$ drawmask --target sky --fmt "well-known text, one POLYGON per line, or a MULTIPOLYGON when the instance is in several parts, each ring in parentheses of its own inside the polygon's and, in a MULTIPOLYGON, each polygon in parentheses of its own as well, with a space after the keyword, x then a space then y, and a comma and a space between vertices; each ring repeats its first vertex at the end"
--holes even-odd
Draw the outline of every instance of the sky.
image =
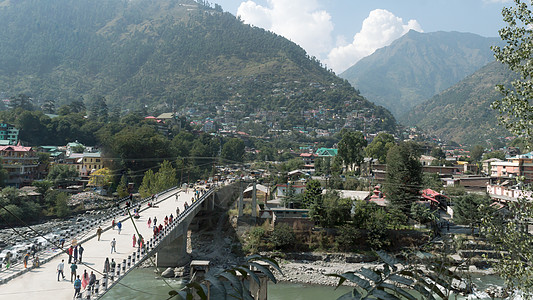
POLYGON ((310 55, 316 57, 329 68, 339 74, 362 58, 371 54, 377 49, 386 46, 412 29, 422 32, 449 31, 469 32, 488 37, 497 37, 499 29, 505 26, 500 12, 504 6, 512 6, 512 0, 245 0, 211 0, 221 5, 223 9, 241 18, 244 23, 264 28, 285 37, 298 44, 310 55))

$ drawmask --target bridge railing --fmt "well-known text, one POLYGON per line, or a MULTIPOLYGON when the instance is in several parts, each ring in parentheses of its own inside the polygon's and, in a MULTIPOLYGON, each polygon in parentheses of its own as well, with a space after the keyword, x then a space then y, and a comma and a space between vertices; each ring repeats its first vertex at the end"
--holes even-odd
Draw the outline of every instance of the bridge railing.
MULTIPOLYGON (((198 199, 193 201, 189 207, 182 212, 175 218, 156 235, 145 241, 143 245, 121 262, 117 262, 115 268, 111 269, 109 273, 103 275, 101 279, 97 280, 93 291, 87 290, 83 298, 86 299, 98 299, 104 295, 125 276, 132 270, 143 262, 157 252, 163 241, 165 241, 169 233, 173 231, 189 214, 202 204, 206 199, 214 193, 216 187, 213 187, 208 190, 198 197, 198 199)), ((168 190, 159 194, 162 194, 173 189, 168 190)))

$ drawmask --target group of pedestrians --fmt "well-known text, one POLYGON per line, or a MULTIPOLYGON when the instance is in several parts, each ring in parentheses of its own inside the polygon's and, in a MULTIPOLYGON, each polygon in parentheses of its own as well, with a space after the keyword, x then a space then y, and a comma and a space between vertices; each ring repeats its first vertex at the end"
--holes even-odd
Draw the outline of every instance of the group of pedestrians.
MULTIPOLYGON (((157 217, 154 217, 153 228, 153 233, 155 238, 163 229, 165 227, 169 225, 174 221, 174 217, 172 213, 171 212, 170 216, 165 216, 163 224, 159 224, 159 226, 157 226, 157 217)), ((150 218, 148 221, 148 226, 150 226, 150 218)), ((177 213, 179 213, 179 209, 177 209, 177 213)))
MULTIPOLYGON (((92 291, 96 281, 96 275, 91 271, 89 275, 85 269, 82 275, 78 275, 78 264, 82 262, 82 260, 84 249, 80 244, 73 244, 64 251, 68 254, 68 262, 70 270, 70 280, 74 287, 75 293, 74 297, 81 297, 81 293, 82 289, 92 291)), ((174 220, 174 216, 171 212, 170 216, 165 216, 163 222, 158 223, 157 217, 149 218, 147 222, 149 228, 153 226, 154 236, 156 236, 165 226, 169 226, 174 220)), ((111 258, 111 262, 107 256, 104 263, 104 273, 114 272, 116 264, 113 258, 111 258)), ((140 235, 133 234, 132 239, 132 246, 140 248, 144 246, 144 238, 140 235)), ((57 265, 57 280, 65 279, 64 271, 65 267, 65 261, 64 259, 57 265)), ((122 222, 113 219, 111 224, 113 231, 117 226, 118 234, 120 234, 123 226, 122 222)), ((114 237, 110 242, 111 250, 111 254, 116 253, 117 241, 114 237)), ((96 233, 99 242, 103 231, 102 227, 98 227, 96 233)), ((176 208, 176 215, 179 215, 180 211, 179 208, 176 208)), ((29 258, 29 253, 25 257, 25 264, 29 258)), ((156 201, 156 198, 153 194, 152 201, 156 201)), ((132 204, 127 202, 126 204, 126 208, 132 204)), ((65 240, 62 239, 61 243, 63 247, 65 240)), ((189 207, 185 202, 185 210, 189 207)), ((175 199, 178 199, 177 194, 175 199)), ((139 207, 136 212, 139 212, 139 207)))
POLYGON ((74 263, 82 262, 82 260, 84 249, 81 244, 77 244, 79 245, 71 245, 67 250, 67 254, 68 252, 69 259, 68 263, 71 264, 73 259, 74 263))

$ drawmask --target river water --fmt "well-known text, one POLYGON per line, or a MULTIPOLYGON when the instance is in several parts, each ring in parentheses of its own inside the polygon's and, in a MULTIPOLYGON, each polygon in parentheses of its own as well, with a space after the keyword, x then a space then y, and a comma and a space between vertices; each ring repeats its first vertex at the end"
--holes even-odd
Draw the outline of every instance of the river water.
MULTIPOLYGON (((168 279, 164 280, 154 272, 154 268, 143 268, 141 269, 136 269, 131 272, 106 294, 102 299, 106 300, 123 299, 149 300, 156 299, 165 299, 169 297, 168 292, 172 289, 177 289, 181 287, 182 281, 178 279, 168 279)), ((336 299, 351 290, 349 287, 342 286, 335 290, 335 287, 286 283, 281 283, 275 284, 269 283, 268 288, 268 300, 323 300, 336 299)), ((499 278, 495 276, 475 276, 471 279, 480 291, 491 285, 495 285, 499 286, 503 285, 503 281, 499 278)), ((490 299, 490 297, 483 292, 477 292, 475 296, 463 297, 457 297, 457 299, 490 299)))

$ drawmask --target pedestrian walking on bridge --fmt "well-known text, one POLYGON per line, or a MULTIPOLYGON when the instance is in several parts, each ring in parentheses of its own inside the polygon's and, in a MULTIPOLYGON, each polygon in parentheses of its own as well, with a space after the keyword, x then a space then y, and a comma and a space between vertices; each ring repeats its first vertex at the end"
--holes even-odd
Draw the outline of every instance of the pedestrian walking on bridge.
POLYGON ((59 281, 61 275, 63 280, 65 279, 64 272, 64 260, 63 260, 58 264, 57 269, 58 276, 57 279, 59 281))
POLYGON ((81 264, 82 260, 82 256, 84 251, 84 249, 80 243, 78 246, 79 261, 81 264))
POLYGON ((72 263, 70 267, 71 273, 71 282, 73 282, 73 279, 77 278, 76 277, 76 275, 77 265, 74 263, 72 263))
POLYGON ((118 230, 118 234, 120 234, 121 233, 122 225, 121 221, 118 221, 117 226, 118 230))
POLYGON ((109 259, 107 256, 106 259, 104 263, 104 270, 103 268, 104 273, 108 273, 110 270, 110 264, 109 259))
POLYGON ((116 254, 116 241, 114 237, 113 239, 110 244, 111 244, 111 253, 115 252, 116 254))
POLYGON ((100 241, 100 238, 103 231, 101 227, 98 228, 96 233, 98 237, 98 241, 100 241))
POLYGON ((79 276, 79 274, 74 282, 74 287, 75 291, 74 298, 78 297, 77 296, 81 297, 81 286, 82 284, 79 276))

